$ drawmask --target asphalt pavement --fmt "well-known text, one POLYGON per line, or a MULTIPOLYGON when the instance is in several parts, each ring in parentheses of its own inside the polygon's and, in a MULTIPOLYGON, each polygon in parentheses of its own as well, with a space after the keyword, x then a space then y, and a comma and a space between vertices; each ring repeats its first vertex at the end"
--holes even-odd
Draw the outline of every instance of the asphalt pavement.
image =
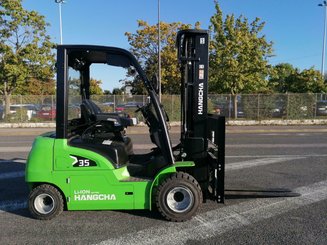
MULTIPOLYGON (((28 189, 24 181, 24 171, 26 158, 35 135, 54 129, 0 129, 0 244, 327 244, 327 126, 246 126, 236 127, 227 127, 226 144, 226 197, 225 204, 217 204, 211 200, 203 204, 198 213, 192 220, 184 223, 173 223, 165 221, 154 211, 66 211, 54 220, 40 221, 32 219, 26 208, 27 203, 28 189), (293 197, 261 197, 251 195, 251 191, 286 190, 290 190, 300 195, 293 197)), ((145 127, 135 127, 126 132, 132 136, 136 152, 148 152, 152 146, 145 127)), ((179 138, 179 127, 172 127, 171 132, 172 142, 176 144, 179 138)))

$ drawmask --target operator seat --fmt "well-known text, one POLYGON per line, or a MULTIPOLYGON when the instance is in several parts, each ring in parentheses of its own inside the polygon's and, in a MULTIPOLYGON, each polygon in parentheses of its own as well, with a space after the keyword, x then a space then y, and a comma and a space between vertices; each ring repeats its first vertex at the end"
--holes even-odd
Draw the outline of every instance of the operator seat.
POLYGON ((108 113, 103 113, 99 107, 92 101, 88 99, 83 99, 81 106, 81 116, 85 123, 87 123, 90 127, 87 129, 85 131, 92 129, 92 126, 94 126, 94 129, 101 124, 106 125, 104 124, 114 125, 110 127, 106 127, 107 131, 103 132, 102 134, 97 136, 91 140, 83 140, 89 143, 104 144, 103 141, 107 140, 111 141, 113 146, 118 146, 119 145, 124 146, 125 151, 128 156, 133 154, 133 145, 131 139, 122 133, 125 127, 132 125, 132 120, 128 118, 124 118, 117 115, 112 114, 108 113))

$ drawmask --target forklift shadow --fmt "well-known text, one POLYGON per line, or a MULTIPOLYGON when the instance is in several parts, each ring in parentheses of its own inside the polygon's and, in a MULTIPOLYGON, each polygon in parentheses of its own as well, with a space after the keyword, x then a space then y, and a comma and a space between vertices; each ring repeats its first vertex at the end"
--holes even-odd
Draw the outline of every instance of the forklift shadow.
MULTIPOLYGON (((18 178, 24 177, 25 175, 24 170, 25 172, 25 167, 26 159, 22 158, 16 158, 8 159, 0 158, 0 181, 3 183, 10 182, 18 178)), ((1 189, 1 185, 0 183, 0 187, 1 189)), ((7 184, 4 186, 8 186, 7 184)))
POLYGON ((225 190, 225 199, 240 199, 261 198, 270 198, 291 197, 297 197, 302 195, 289 189, 277 188, 275 189, 266 189, 260 190, 256 189, 250 190, 233 189, 233 190, 229 189, 225 190))
POLYGON ((6 159, 0 158, 0 212, 5 212, 13 214, 19 216, 29 218, 31 217, 27 209, 28 187, 25 182, 25 176, 24 172, 26 159, 22 158, 16 158, 6 159))
POLYGON ((6 211, 8 213, 24 218, 32 220, 35 220, 31 215, 27 207, 24 207, 26 208, 16 210, 6 211))

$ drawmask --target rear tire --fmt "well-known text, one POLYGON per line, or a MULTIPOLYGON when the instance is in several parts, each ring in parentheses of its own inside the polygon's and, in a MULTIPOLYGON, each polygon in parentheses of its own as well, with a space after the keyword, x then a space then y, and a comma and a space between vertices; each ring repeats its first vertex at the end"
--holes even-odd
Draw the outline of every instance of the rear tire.
POLYGON ((28 207, 31 214, 34 218, 41 220, 49 220, 54 218, 62 212, 64 207, 63 198, 61 194, 58 189, 52 186, 47 184, 43 184, 35 188, 30 192, 29 199, 29 203, 28 207))
POLYGON ((199 207, 202 202, 202 191, 198 183, 195 178, 188 174, 184 172, 177 172, 166 179, 159 185, 156 196, 156 205, 159 211, 164 218, 170 221, 179 222, 185 221, 191 219, 195 214, 199 207))

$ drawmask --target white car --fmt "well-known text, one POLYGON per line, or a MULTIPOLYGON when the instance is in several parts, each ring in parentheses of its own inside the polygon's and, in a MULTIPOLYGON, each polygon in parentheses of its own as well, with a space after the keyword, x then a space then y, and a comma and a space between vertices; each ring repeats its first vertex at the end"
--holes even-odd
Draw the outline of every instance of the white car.
POLYGON ((10 114, 16 114, 18 110, 22 110, 26 111, 28 121, 29 119, 30 121, 32 117, 36 116, 37 112, 37 107, 33 104, 15 104, 10 106, 10 114))

